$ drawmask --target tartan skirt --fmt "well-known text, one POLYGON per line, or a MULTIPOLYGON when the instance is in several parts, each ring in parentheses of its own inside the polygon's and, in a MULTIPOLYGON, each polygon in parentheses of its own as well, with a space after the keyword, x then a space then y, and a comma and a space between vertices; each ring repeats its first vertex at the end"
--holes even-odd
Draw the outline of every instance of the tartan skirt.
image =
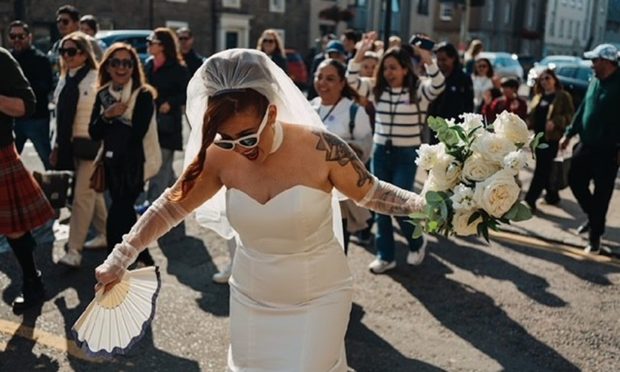
POLYGON ((24 166, 13 144, 0 148, 0 234, 26 232, 45 223, 55 216, 55 211, 50 205, 43 192, 31 174, 24 166))

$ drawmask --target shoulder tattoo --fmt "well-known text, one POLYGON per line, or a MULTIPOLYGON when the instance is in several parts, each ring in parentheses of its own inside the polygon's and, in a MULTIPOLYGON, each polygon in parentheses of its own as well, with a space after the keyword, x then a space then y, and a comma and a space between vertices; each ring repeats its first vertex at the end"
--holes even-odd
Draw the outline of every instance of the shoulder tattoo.
POLYGON ((358 176, 357 183, 357 187, 362 187, 367 182, 373 181, 368 171, 355 153, 345 141, 333 134, 326 131, 318 130, 313 130, 313 132, 318 138, 316 146, 317 150, 326 152, 325 160, 329 162, 332 161, 336 161, 342 168, 350 164, 356 172, 358 176))

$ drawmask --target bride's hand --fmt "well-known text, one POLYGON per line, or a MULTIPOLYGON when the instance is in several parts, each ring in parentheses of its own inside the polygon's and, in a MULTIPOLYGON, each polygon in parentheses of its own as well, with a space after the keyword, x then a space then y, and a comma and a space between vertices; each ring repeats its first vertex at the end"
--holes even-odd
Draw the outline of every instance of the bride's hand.
POLYGON ((95 291, 97 291, 102 287, 104 287, 104 293, 111 289, 115 285, 120 281, 123 275, 124 269, 117 267, 108 265, 104 263, 98 266, 95 270, 95 276, 97 280, 97 284, 95 286, 95 291))

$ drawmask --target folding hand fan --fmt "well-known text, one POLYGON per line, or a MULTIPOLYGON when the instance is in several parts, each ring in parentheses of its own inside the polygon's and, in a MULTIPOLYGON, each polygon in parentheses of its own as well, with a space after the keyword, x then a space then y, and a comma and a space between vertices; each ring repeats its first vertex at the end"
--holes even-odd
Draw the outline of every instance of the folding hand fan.
POLYGON ((105 293, 100 289, 96 294, 94 299, 76 322, 72 328, 72 332, 79 347, 88 354, 98 356, 110 356, 124 353, 138 341, 145 333, 154 316, 156 299, 160 288, 160 275, 157 267, 152 266, 126 272, 121 281, 105 293))

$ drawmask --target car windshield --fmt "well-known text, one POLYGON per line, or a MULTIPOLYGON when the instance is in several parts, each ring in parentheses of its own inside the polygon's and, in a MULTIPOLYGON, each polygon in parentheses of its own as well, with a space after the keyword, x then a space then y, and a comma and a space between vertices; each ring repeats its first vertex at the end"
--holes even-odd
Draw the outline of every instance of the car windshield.
POLYGON ((569 63, 574 62, 579 59, 575 58, 577 57, 563 56, 550 56, 546 57, 540 61, 540 64, 545 65, 547 65, 551 63, 557 64, 562 63, 569 63))

